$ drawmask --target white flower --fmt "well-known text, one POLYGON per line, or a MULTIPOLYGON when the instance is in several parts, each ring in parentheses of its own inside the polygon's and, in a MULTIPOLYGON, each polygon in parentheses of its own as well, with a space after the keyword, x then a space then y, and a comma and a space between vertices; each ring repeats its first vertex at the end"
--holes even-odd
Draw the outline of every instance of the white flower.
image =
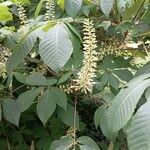
POLYGON ((83 44, 84 48, 83 47, 84 53, 83 65, 81 69, 78 73, 78 78, 74 80, 75 85, 73 85, 69 88, 76 90, 74 91, 80 91, 85 93, 90 92, 92 92, 93 86, 95 83, 93 78, 96 77, 96 70, 97 66, 98 56, 97 51, 96 53, 95 48, 97 48, 96 41, 96 36, 93 21, 91 21, 88 19, 84 21, 84 36, 83 40, 84 40, 83 44))

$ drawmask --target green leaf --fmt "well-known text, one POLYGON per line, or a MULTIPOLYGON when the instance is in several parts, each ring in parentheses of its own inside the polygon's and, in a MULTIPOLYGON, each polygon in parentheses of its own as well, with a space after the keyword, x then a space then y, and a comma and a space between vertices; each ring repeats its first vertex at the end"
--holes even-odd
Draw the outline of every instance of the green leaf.
POLYGON ((147 101, 150 101, 150 87, 148 88, 147 89, 145 93, 145 97, 147 101))
MULTIPOLYGON (((68 103, 66 110, 67 111, 61 110, 60 109, 58 116, 59 114, 59 118, 63 121, 62 122, 69 126, 74 127, 74 116, 73 118, 74 114, 74 107, 69 104, 68 103)), ((78 112, 76 112, 77 116, 76 114, 76 127, 79 131, 79 119, 78 112)))
POLYGON ((109 121, 109 114, 108 109, 105 109, 101 117, 100 124, 101 129, 103 133, 105 136, 105 138, 106 136, 108 140, 109 139, 111 141, 115 141, 116 138, 118 134, 117 132, 113 132, 111 127, 111 123, 109 121))
POLYGON ((143 22, 150 25, 150 18, 149 20, 150 14, 150 6, 149 6, 142 18, 143 22))
POLYGON ((51 93, 49 89, 48 90, 47 89, 41 97, 37 105, 37 114, 40 119, 44 125, 46 124, 48 120, 54 112, 56 107, 56 103, 54 97, 51 97, 51 93))
POLYGON ((100 7, 103 13, 107 16, 109 16, 110 13, 113 7, 114 1, 115 0, 100 0, 100 7))
POLYGON ((12 20, 12 14, 13 13, 9 12, 9 8, 7 6, 1 5, 0 6, 0 13, 1 11, 0 16, 0 21, 8 21, 12 20))
POLYGON ((70 149, 73 145, 74 141, 75 140, 69 137, 64 137, 59 140, 52 142, 51 146, 49 150, 70 150, 70 149))
POLYGON ((24 5, 25 4, 29 4, 30 2, 30 0, 11 0, 13 3, 18 4, 19 3, 24 5))
POLYGON ((149 73, 150 71, 150 62, 147 63, 143 66, 136 72, 135 77, 141 75, 145 73, 149 73))
POLYGON ((126 0, 118 0, 117 3, 117 7, 120 14, 122 15, 125 10, 127 2, 126 0))
POLYGON ((34 73, 30 75, 26 78, 26 84, 34 86, 41 86, 39 85, 43 86, 47 86, 48 85, 48 81, 46 79, 42 74, 38 73, 34 73))
POLYGON ((78 137, 77 141, 79 144, 80 149, 83 150, 100 150, 100 149, 94 140, 87 136, 83 136, 79 138, 78 137))
POLYGON ((29 90, 25 92, 20 95, 19 96, 17 99, 17 100, 21 105, 21 112, 26 111, 33 103, 36 98, 39 94, 41 92, 42 88, 39 88, 35 89, 29 90))
POLYGON ((142 5, 145 0, 138 0, 133 4, 135 5, 131 5, 126 11, 123 16, 123 20, 127 20, 135 16, 140 9, 142 5))
POLYGON ((35 13, 35 17, 36 19, 39 14, 42 8, 42 3, 43 5, 44 0, 40 0, 40 1, 36 8, 35 13))
POLYGON ((6 99, 2 101, 3 114, 4 114, 5 119, 12 123, 13 124, 17 126, 19 125, 19 121, 21 112, 21 108, 20 110, 21 107, 19 102, 11 99, 6 99))
POLYGON ((2 106, 2 101, 0 99, 0 122, 2 118, 2 109, 1 104, 2 106))
POLYGON ((126 131, 127 135, 128 147, 130 150, 149 150, 150 148, 150 138, 149 140, 150 134, 150 102, 145 103, 143 106, 141 106, 135 115, 132 119, 131 122, 126 131))
POLYGON ((57 72, 66 64, 70 57, 73 51, 73 46, 68 32, 67 29, 66 25, 62 23, 59 23, 49 30, 41 41, 39 45, 39 52, 42 59, 50 68, 56 72, 57 72))
POLYGON ((118 89, 119 85, 119 81, 113 74, 109 72, 106 72, 102 75, 101 80, 104 84, 108 84, 107 83, 115 89, 118 89))
POLYGON ((68 80, 69 77, 73 74, 71 70, 70 72, 68 72, 62 76, 59 80, 57 84, 59 85, 60 84, 68 80))
POLYGON ((135 78, 128 83, 126 88, 122 89, 114 99, 110 107, 110 113, 109 115, 112 128, 113 132, 118 131, 127 124, 127 123, 131 117, 135 109, 137 104, 143 93, 148 86, 150 86, 150 79, 148 79, 150 76, 150 74, 146 74, 139 76, 136 78, 135 78))
POLYGON ((57 0, 57 4, 64 12, 65 6, 65 0, 57 0))
POLYGON ((114 70, 113 73, 117 75, 120 79, 128 82, 129 81, 133 78, 133 74, 127 69, 123 69, 125 70, 114 70))
POLYGON ((16 79, 21 83, 26 83, 26 79, 27 75, 25 74, 23 74, 18 72, 14 72, 13 74, 16 79))
POLYGON ((99 107, 96 111, 94 115, 94 121, 96 128, 100 125, 101 119, 104 112, 107 107, 106 105, 103 105, 99 107))
POLYGON ((61 90, 59 88, 53 87, 55 88, 50 88, 49 92, 50 91, 51 98, 53 98, 57 104, 65 110, 66 110, 67 104, 67 97, 65 93, 61 90))
POLYGON ((109 73, 108 76, 108 82, 114 89, 118 89, 119 85, 119 80, 111 73, 109 73))
POLYGON ((65 0, 65 9, 69 16, 74 17, 76 16, 81 8, 82 4, 82 0, 65 0))
POLYGON ((34 33, 38 31, 33 32, 35 31, 32 32, 28 34, 20 40, 18 44, 16 45, 15 50, 15 51, 8 60, 6 66, 7 71, 9 75, 13 72, 14 68, 15 70, 16 68, 24 59, 31 51, 33 48, 37 38, 37 35, 34 33))
MULTIPOLYGON (((81 36, 78 30, 73 26, 69 23, 66 23, 66 24, 71 31, 80 39, 81 42, 82 40, 81 36)), ((72 36, 73 36, 73 35, 72 34, 72 36)))

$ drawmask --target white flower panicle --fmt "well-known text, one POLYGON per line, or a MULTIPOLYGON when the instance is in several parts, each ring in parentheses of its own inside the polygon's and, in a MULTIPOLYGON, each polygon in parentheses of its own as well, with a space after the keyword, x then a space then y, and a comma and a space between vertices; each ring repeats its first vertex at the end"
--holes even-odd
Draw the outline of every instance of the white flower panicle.
POLYGON ((10 57, 11 53, 10 49, 9 49, 5 47, 1 44, 0 45, 0 77, 5 77, 6 75, 6 62, 9 57, 10 57))
POLYGON ((72 81, 76 82, 75 83, 75 85, 71 86, 71 90, 72 88, 76 91, 80 91, 85 93, 92 92, 93 86, 95 83, 96 82, 92 79, 96 77, 96 70, 97 66, 98 56, 97 52, 95 50, 97 47, 96 42, 97 44, 95 30, 93 22, 88 19, 84 21, 83 25, 84 29, 83 28, 84 34, 84 36, 83 40, 84 40, 83 44, 84 48, 83 47, 84 53, 83 65, 82 67, 78 74, 78 78, 72 81))
POLYGON ((54 19, 55 15, 55 0, 46 0, 46 9, 45 20, 48 21, 52 19, 54 19))
POLYGON ((27 23, 27 19, 26 12, 23 6, 19 4, 17 5, 18 9, 17 7, 19 18, 21 22, 20 23, 22 24, 20 25, 25 25, 27 23))

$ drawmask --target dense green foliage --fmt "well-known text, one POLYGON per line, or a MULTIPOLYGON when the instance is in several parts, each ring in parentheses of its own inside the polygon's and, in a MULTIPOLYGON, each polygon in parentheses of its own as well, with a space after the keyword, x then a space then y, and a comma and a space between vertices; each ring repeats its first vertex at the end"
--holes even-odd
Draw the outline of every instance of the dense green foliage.
POLYGON ((0 0, 0 149, 3 150, 98 150, 127 150, 150 150, 150 123, 150 64, 149 60, 150 56, 150 0, 39 0, 0 0))

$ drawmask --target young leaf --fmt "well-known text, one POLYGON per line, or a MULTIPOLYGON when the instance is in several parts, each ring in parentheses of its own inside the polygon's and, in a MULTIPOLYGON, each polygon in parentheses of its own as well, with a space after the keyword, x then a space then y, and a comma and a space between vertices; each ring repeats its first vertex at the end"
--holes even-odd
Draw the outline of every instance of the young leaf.
POLYGON ((135 78, 128 83, 126 88, 122 89, 119 93, 114 99, 109 109, 110 109, 110 115, 109 113, 110 120, 111 126, 112 124, 112 129, 114 132, 118 131, 127 124, 127 123, 132 116, 133 113, 135 109, 137 104, 143 93, 148 86, 150 86, 150 79, 148 79, 150 76, 150 74, 146 74, 139 76, 136 78, 135 78))
POLYGON ((38 73, 34 73, 30 75, 26 78, 26 82, 28 85, 37 86, 35 85, 39 86, 42 85, 40 86, 44 86, 48 85, 48 81, 46 79, 42 74, 38 73))
POLYGON ((132 119, 131 122, 126 131, 127 135, 128 144, 128 148, 131 150, 146 150, 150 149, 150 143, 149 139, 150 135, 150 103, 149 101, 146 103, 142 106, 141 106, 135 115, 132 119))
POLYGON ((35 13, 35 18, 37 18, 37 16, 38 16, 40 11, 42 7, 42 5, 44 1, 45 0, 40 0, 40 1, 36 8, 35 13))
POLYGON ((87 136, 83 136, 79 138, 78 137, 77 141, 79 144, 80 149, 83 150, 100 150, 100 149, 94 140, 87 136))
POLYGON ((73 146, 74 142, 74 139, 73 139, 69 137, 64 137, 59 140, 52 142, 50 149, 51 150, 71 150, 69 149, 73 146))
POLYGON ((0 13, 1 11, 0 16, 0 21, 8 21, 12 20, 12 14, 13 13, 9 12, 9 8, 7 6, 1 5, 0 6, 0 13))
POLYGON ((21 112, 26 111, 33 103, 36 98, 39 94, 41 92, 42 88, 39 88, 35 89, 29 90, 25 92, 20 95, 19 96, 17 100, 21 105, 21 112))
POLYGON ((75 17, 77 15, 82 5, 82 0, 65 0, 65 8, 66 12, 70 15, 68 16, 75 17))
POLYGON ((12 123, 13 124, 17 126, 19 125, 19 121, 21 112, 21 108, 20 110, 21 107, 19 102, 11 99, 6 99, 2 101, 3 114, 4 114, 5 119, 12 123))
POLYGON ((100 7, 105 15, 108 16, 109 16, 110 13, 113 7, 114 1, 115 0, 100 0, 100 7))
POLYGON ((64 12, 65 6, 65 0, 57 0, 57 4, 64 12))
POLYGON ((41 39, 41 41, 39 45, 39 52, 42 59, 50 68, 56 72, 57 72, 66 64, 70 57, 73 51, 73 46, 68 32, 67 29, 66 25, 62 23, 60 23, 56 25, 48 31, 43 39, 41 39))
POLYGON ((44 125, 46 124, 48 120, 54 112, 56 107, 55 97, 52 97, 50 91, 48 90, 50 89, 46 90, 40 99, 37 105, 37 114, 40 119, 44 125))

